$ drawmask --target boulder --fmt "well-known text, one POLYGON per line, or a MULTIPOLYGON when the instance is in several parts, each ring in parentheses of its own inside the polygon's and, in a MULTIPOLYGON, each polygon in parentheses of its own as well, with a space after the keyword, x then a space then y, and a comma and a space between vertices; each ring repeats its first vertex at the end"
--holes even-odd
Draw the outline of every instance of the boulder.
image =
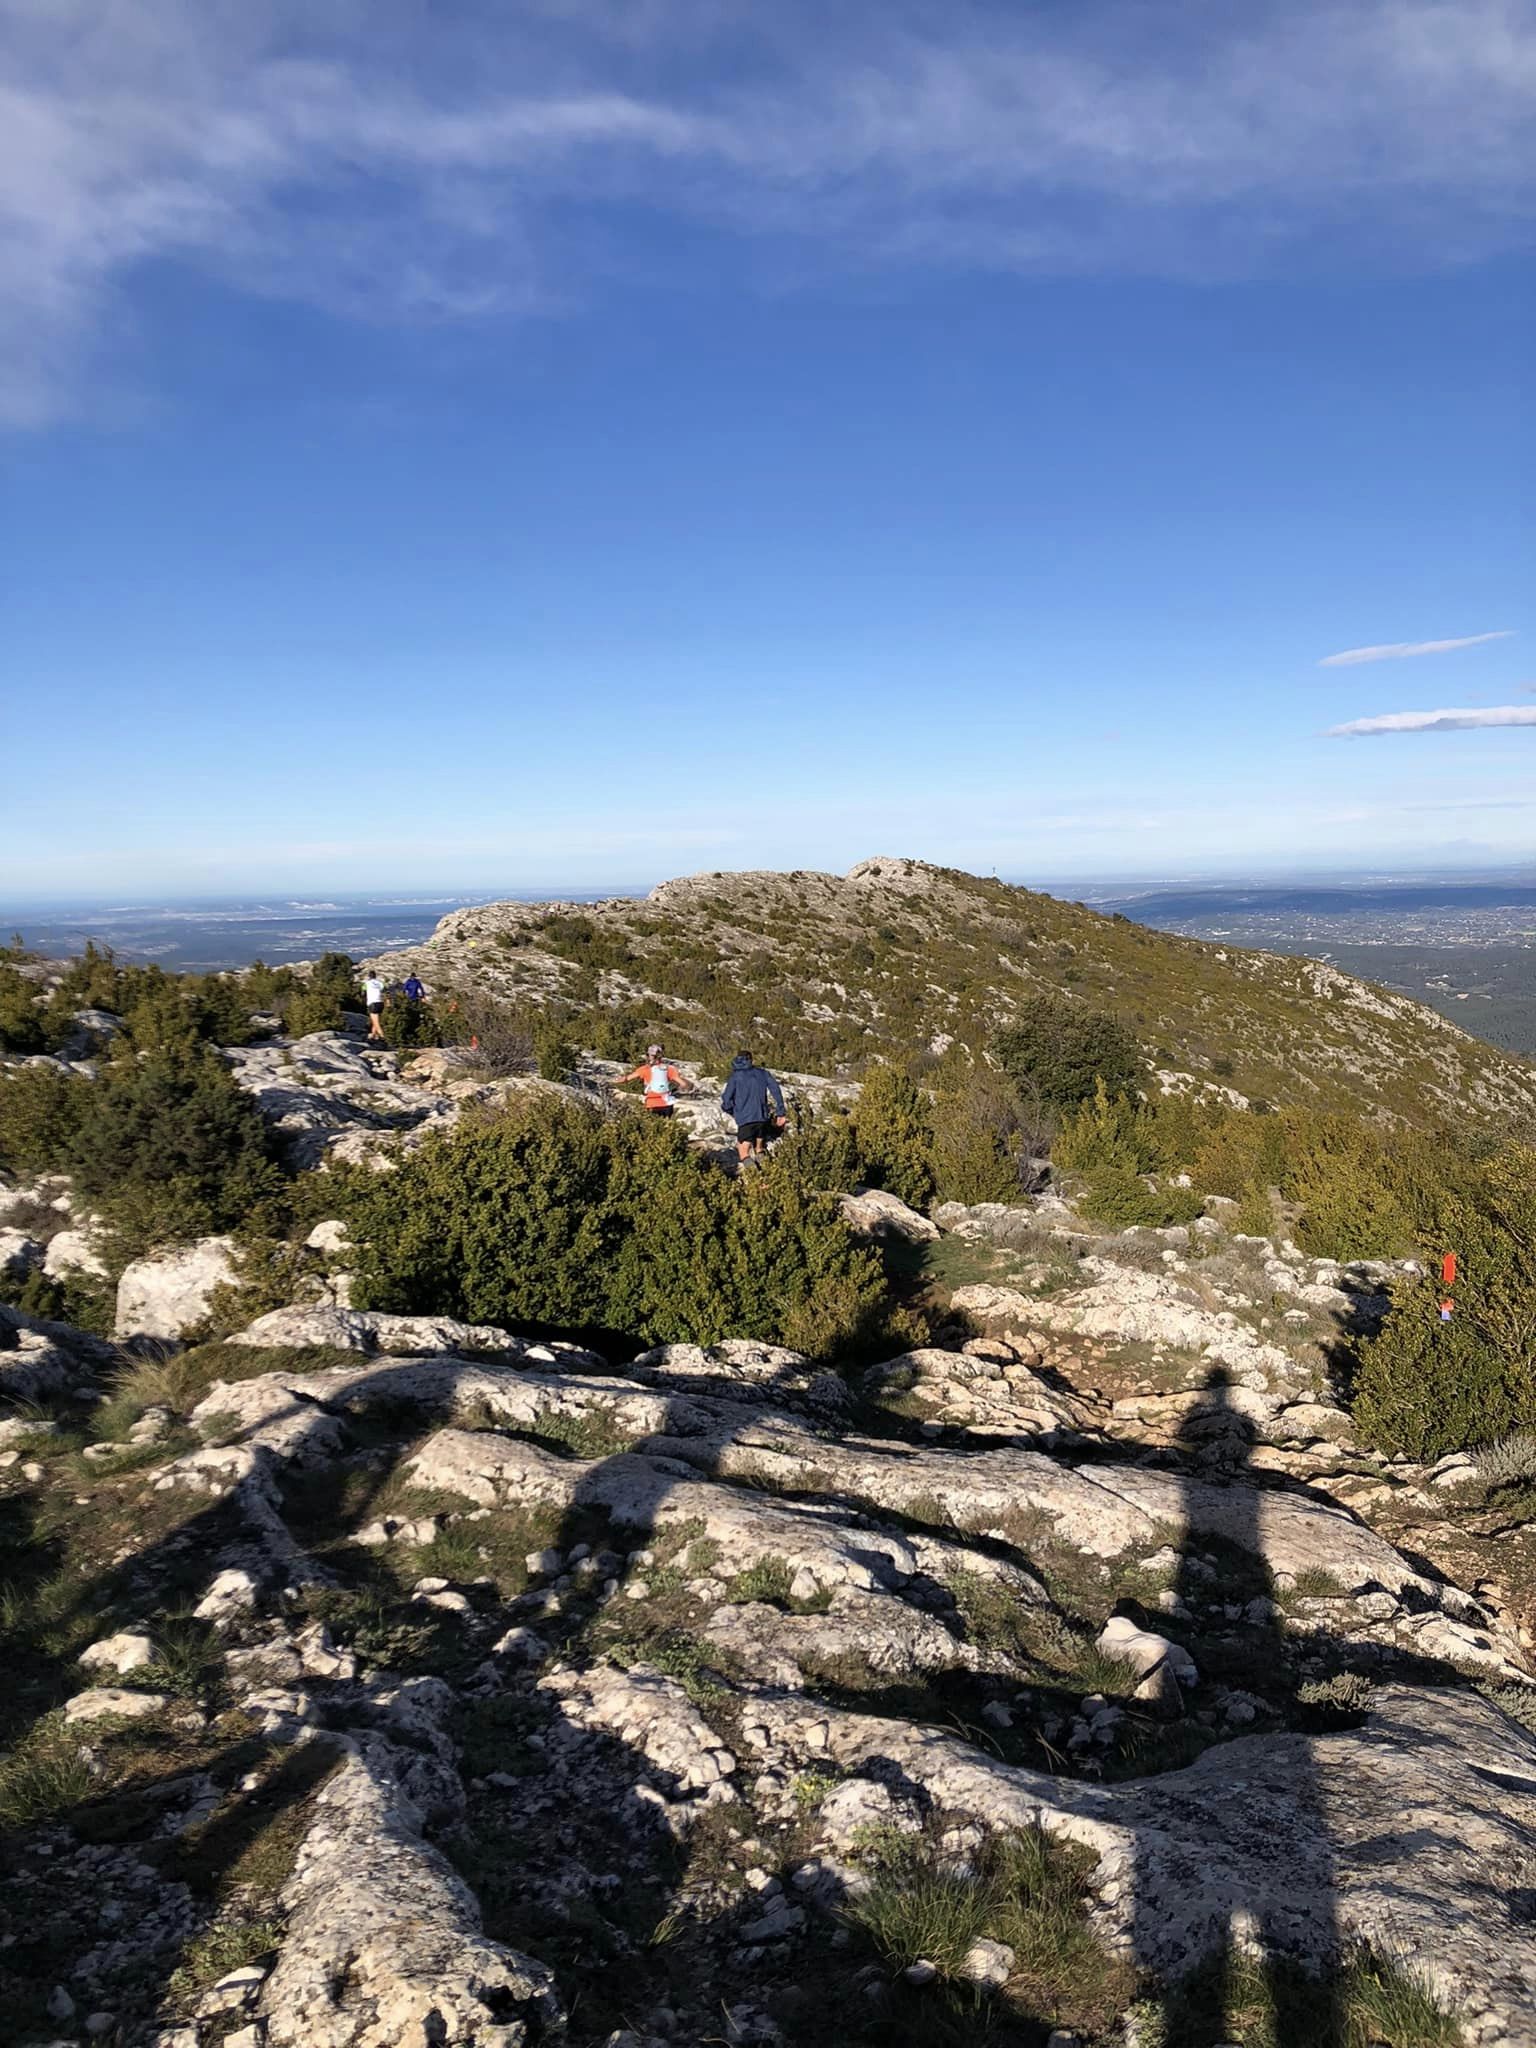
POLYGON ((1097 1639, 1097 1649, 1130 1665, 1139 1676, 1133 1697, 1175 1712, 1181 1704, 1180 1687, 1192 1687, 1198 1683, 1198 1671, 1187 1651, 1162 1635, 1142 1628, 1126 1616, 1111 1616, 1097 1639))
POLYGON ((839 1206, 846 1221, 858 1234, 880 1241, 895 1241, 912 1244, 936 1241, 940 1235, 939 1227, 927 1217, 884 1190, 872 1188, 859 1188, 839 1197, 839 1206))
POLYGON ((45 1246, 23 1229, 0 1228, 0 1275, 20 1276, 41 1266, 45 1257, 45 1246))
POLYGON ((108 1278, 108 1268, 97 1249, 93 1233, 86 1229, 70 1228, 57 1233, 49 1242, 43 1262, 44 1271, 51 1277, 60 1278, 73 1274, 96 1278, 108 1278))
POLYGON ((950 1427, 1019 1435, 1046 1436, 1058 1431, 1075 1431, 1084 1428, 1084 1412, 1073 1399, 1057 1392, 1023 1363, 1001 1364, 991 1345, 955 1353, 934 1347, 921 1348, 869 1368, 862 1379, 865 1398, 950 1427))
POLYGON ((15 1400, 32 1400, 76 1388, 119 1361, 113 1346, 86 1333, 0 1304, 0 1392, 15 1400))
MULTIPOLYGON (((444 1745, 437 1719, 452 1708, 452 1695, 436 1681, 421 1681, 377 1703, 386 1729, 401 1734, 399 1745, 380 1732, 349 1740, 336 1770, 314 1798, 315 1817, 282 1898, 288 1927, 276 1960, 258 1995, 259 2024, 250 2031, 269 2048, 390 2048, 407 2043, 477 2044, 477 2048, 515 2048, 562 2031, 558 1994, 550 1971, 482 1933, 474 1896, 439 1851, 423 1838, 424 1806, 434 1768, 412 1755, 444 1745)), ((459 1781, 451 1769, 436 1769, 445 1793, 459 1781)))
POLYGON ((568 1367, 597 1362, 593 1355, 569 1343, 534 1344, 494 1326, 470 1324, 443 1316, 406 1316, 317 1304, 284 1308, 262 1315, 232 1340, 248 1346, 299 1349, 314 1347, 355 1351, 365 1355, 420 1357, 439 1355, 490 1355, 536 1363, 560 1361, 568 1367))
POLYGON ((459 1115, 460 1103, 399 1079, 392 1056, 372 1051, 339 1032, 319 1032, 289 1042, 233 1048, 224 1053, 239 1086, 251 1094, 295 1167, 316 1167, 333 1149, 339 1158, 361 1160, 417 1141, 427 1128, 447 1126, 459 1115))
POLYGON ((1236 1939, 1305 1965, 1331 1963, 1341 1943, 1363 1942, 1388 1957, 1410 1956, 1415 1974, 1464 2023, 1466 2040, 1480 2048, 1533 2048, 1531 1985, 1536 1984, 1536 1933, 1525 1880, 1536 1845, 1536 1736, 1473 1691, 1391 1687, 1378 1692, 1366 1726, 1329 1735, 1256 1734, 1216 1744, 1183 1769, 1103 1785, 1002 1763, 953 1733, 839 1709, 798 1695, 754 1699, 744 1719, 743 1744, 798 1766, 880 1773, 953 1819, 986 1831, 1042 1826, 1094 1851, 1099 1928, 1151 1977, 1178 1978, 1236 1939))
POLYGON ((793 1406, 803 1405, 827 1411, 846 1409, 849 1404, 848 1388, 836 1373, 812 1365, 802 1354, 781 1347, 738 1338, 708 1346, 680 1343, 659 1346, 638 1355, 628 1368, 629 1374, 647 1386, 674 1387, 719 1399, 738 1400, 756 1396, 793 1406))
POLYGON ((71 1725, 105 1719, 139 1720, 158 1712, 167 1702, 160 1694, 104 1686, 78 1694, 67 1702, 64 1709, 65 1722, 71 1725))
POLYGON ((203 1597, 194 1608, 195 1618, 211 1622, 216 1626, 232 1621, 248 1612, 255 1606, 259 1591, 258 1583, 251 1572, 241 1567, 231 1566, 218 1572, 203 1597))
POLYGON ((238 1282, 233 1239, 212 1236, 180 1250, 138 1259, 125 1268, 118 1284, 115 1333, 119 1338, 139 1335, 176 1339, 206 1319, 215 1289, 238 1282))

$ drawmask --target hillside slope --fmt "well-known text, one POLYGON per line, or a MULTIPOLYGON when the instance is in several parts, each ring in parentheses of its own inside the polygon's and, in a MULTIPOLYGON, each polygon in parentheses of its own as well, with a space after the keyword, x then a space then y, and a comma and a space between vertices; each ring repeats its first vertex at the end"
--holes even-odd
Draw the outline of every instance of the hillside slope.
POLYGON ((1043 989, 1116 1010, 1135 1030, 1161 1071, 1278 1104, 1347 1109, 1425 1125, 1453 1118, 1507 1126, 1536 1113, 1536 1066, 1474 1039, 1426 1007, 1317 963, 1171 936, 1018 887, 911 860, 883 857, 862 861, 843 877, 806 871, 711 873, 661 883, 647 898, 585 905, 493 903, 451 913, 424 946, 380 957, 389 976, 416 969, 434 989, 473 987, 511 999, 602 1006, 625 1014, 638 1034, 665 1027, 670 1047, 717 1057, 748 1037, 762 1056, 799 1068, 845 1073, 873 1055, 978 1050, 1043 989))

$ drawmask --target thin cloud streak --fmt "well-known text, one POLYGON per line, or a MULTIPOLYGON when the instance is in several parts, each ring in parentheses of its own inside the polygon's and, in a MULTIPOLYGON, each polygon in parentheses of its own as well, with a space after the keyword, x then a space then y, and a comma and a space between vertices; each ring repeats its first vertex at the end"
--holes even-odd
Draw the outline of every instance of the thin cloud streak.
POLYGON ((1348 258, 1435 269, 1529 242, 1536 222, 1536 175, 1527 140, 1536 105, 1536 17, 1531 0, 1254 0, 1238 11, 1195 0, 1080 0, 1075 9, 1001 9, 970 0, 849 0, 834 16, 801 0, 755 11, 704 0, 533 0, 519 9, 465 8, 446 32, 413 0, 331 0, 324 10, 271 0, 0 0, 10 77, 0 87, 0 421, 41 426, 75 406, 102 341, 132 339, 133 281, 147 264, 174 262, 246 290, 380 322, 506 319, 568 308, 632 261, 634 212, 720 231, 748 279, 772 237, 806 251, 808 276, 865 268, 1175 276, 1249 274, 1326 240, 1348 258))
POLYGON ((1536 726, 1536 706, 1504 706, 1403 712, 1359 719, 1328 729, 1325 737, 1368 737, 1413 732, 1436 732, 1536 726))
POLYGON ((1412 643, 1393 643, 1356 648, 1333 654, 1320 660, 1319 667, 1353 666, 1385 660, 1409 658, 1450 652, 1514 636, 1511 630, 1499 630, 1458 638, 1412 643))

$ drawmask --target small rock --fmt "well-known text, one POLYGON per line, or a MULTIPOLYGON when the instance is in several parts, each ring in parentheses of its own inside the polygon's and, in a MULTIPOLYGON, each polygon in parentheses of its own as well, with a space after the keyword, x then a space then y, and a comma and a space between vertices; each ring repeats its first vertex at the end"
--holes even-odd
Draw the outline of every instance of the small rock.
POLYGON ((91 1645, 80 1655, 79 1662, 88 1669, 109 1669, 122 1676, 143 1668, 154 1661, 155 1652, 153 1641, 147 1633, 135 1631, 120 1631, 91 1645))
POLYGON ((903 1976, 908 1983, 919 1986, 926 1985, 934 1981, 938 1974, 937 1966, 929 1960, 920 1959, 904 1969, 903 1976))
POLYGON ((965 1956, 960 1973, 966 1980, 985 1988, 996 1989, 1005 1984, 1012 1973, 1016 1962, 1015 1951, 1007 1944, 984 1937, 974 1943, 965 1956))
POLYGON ((74 2000, 63 1985, 56 1985, 50 1994, 46 2006, 47 2014, 56 2021, 66 2021, 73 2017, 76 2009, 74 2000))
POLYGON ((92 1689, 79 1694, 66 1703, 64 1717, 67 1724, 113 1718, 138 1719, 153 1715, 165 1705, 163 1696, 120 1688, 105 1687, 92 1689))
POLYGON ((226 1622, 254 1607, 257 1596, 257 1582, 251 1573, 241 1568, 227 1568, 216 1575, 203 1598, 193 1610, 196 1618, 217 1623, 226 1622))

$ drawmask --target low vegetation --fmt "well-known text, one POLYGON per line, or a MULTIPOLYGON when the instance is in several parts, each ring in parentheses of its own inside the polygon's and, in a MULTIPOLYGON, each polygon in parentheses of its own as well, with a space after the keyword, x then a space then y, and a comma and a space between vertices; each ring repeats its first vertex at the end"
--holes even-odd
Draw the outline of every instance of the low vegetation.
POLYGON ((792 1171, 775 1169, 733 1183, 692 1153, 681 1129, 657 1119, 607 1114, 567 1100, 530 1097, 515 1101, 504 1113, 434 1136, 390 1174, 355 1185, 347 1215, 358 1254, 359 1302, 376 1308, 453 1314, 468 1320, 556 1330, 621 1332, 653 1342, 714 1342, 731 1335, 784 1343, 821 1357, 857 1350, 875 1338, 888 1305, 878 1257, 858 1243, 828 1195, 808 1189, 792 1171))

